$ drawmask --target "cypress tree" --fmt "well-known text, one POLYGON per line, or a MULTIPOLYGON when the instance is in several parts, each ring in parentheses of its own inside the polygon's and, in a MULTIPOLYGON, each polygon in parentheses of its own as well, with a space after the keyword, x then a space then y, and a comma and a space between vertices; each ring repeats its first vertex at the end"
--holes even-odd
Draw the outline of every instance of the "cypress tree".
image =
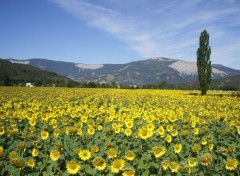
POLYGON ((210 58, 211 53, 211 49, 209 45, 209 35, 207 31, 205 30, 201 32, 199 43, 199 47, 197 51, 197 64, 198 74, 198 78, 200 85, 201 95, 206 95, 208 89, 211 82, 211 78, 212 68, 210 58))

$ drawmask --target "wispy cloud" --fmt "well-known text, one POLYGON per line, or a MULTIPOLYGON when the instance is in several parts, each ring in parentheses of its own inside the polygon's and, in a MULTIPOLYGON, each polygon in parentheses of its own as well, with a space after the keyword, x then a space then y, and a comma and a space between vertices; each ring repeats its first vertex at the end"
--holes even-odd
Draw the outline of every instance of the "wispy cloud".
MULTIPOLYGON (((232 0, 222 0, 221 2, 217 0, 206 0, 184 1, 176 0, 170 1, 166 0, 160 1, 153 0, 145 1, 131 1, 128 6, 129 1, 123 0, 121 2, 109 0, 99 0, 97 5, 95 1, 77 0, 54 0, 62 7, 72 14, 83 21, 91 27, 98 28, 107 32, 126 43, 127 48, 134 50, 144 57, 154 56, 154 55, 178 58, 181 59, 195 59, 196 55, 195 52, 198 45, 198 40, 201 30, 206 29, 210 32, 211 39, 213 39, 214 48, 218 49, 219 42, 222 48, 222 42, 230 43, 231 38, 237 37, 238 40, 234 39, 232 44, 239 47, 227 47, 225 53, 231 52, 240 53, 240 41, 239 32, 235 29, 240 28, 240 23, 239 2, 232 0), (237 34, 239 36, 233 36, 237 34)), ((221 54, 217 54, 218 58, 221 54)))

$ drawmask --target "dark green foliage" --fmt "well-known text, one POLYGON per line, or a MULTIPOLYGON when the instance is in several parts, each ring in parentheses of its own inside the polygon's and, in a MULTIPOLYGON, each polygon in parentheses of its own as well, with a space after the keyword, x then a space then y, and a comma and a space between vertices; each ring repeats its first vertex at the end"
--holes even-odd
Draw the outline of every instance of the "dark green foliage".
POLYGON ((6 60, 0 59, 0 86, 25 86, 26 82, 30 82, 34 84, 34 86, 55 86, 62 87, 67 85, 72 80, 64 76, 60 76, 55 73, 41 70, 29 65, 20 64, 12 63, 6 60))
POLYGON ((202 95, 206 95, 206 93, 209 88, 209 86, 211 82, 211 78, 212 68, 210 58, 211 53, 211 49, 209 45, 209 35, 207 31, 205 30, 202 32, 201 33, 199 43, 199 47, 197 51, 197 59, 198 77, 198 81, 199 79, 201 93, 202 95))

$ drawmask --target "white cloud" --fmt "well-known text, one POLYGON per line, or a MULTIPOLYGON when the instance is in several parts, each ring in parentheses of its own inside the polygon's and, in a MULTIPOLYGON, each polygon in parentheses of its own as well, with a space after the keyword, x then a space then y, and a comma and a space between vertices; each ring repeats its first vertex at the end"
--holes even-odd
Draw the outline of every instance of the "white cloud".
POLYGON ((230 47, 225 47, 224 55, 230 54, 233 60, 237 56, 229 52, 237 54, 240 50, 239 35, 235 37, 232 33, 232 28, 240 27, 239 14, 239 7, 234 0, 225 0, 223 4, 216 0, 215 1, 201 0, 189 1, 155 1, 155 0, 131 2, 127 1, 120 1, 100 0, 97 6, 95 1, 77 0, 54 0, 69 12, 85 22, 88 26, 98 28, 107 32, 123 41, 127 43, 127 48, 134 50, 145 57, 149 57, 155 55, 170 57, 193 60, 196 58, 196 52, 198 45, 198 41, 200 33, 203 29, 207 29, 210 33, 210 43, 214 44, 213 48, 220 53, 212 55, 218 57, 224 47, 223 42, 231 43, 232 38, 238 38, 234 40, 234 49, 230 47), (104 7, 105 4, 109 4, 108 8, 104 7), (135 2, 135 7, 142 7, 140 8, 133 8, 135 2), (147 7, 144 8, 145 3, 147 7))

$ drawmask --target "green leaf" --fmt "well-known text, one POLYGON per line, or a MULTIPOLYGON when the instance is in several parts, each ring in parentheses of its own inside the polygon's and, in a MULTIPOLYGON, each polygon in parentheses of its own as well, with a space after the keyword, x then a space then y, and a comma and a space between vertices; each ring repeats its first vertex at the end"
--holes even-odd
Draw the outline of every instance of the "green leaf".
POLYGON ((89 165, 87 165, 85 169, 86 173, 87 173, 91 175, 96 175, 97 173, 97 171, 89 165))
POLYGON ((143 172, 142 176, 149 176, 149 170, 147 170, 143 172))
POLYGON ((152 160, 152 157, 150 153, 144 153, 141 158, 143 160, 147 161, 152 160))

